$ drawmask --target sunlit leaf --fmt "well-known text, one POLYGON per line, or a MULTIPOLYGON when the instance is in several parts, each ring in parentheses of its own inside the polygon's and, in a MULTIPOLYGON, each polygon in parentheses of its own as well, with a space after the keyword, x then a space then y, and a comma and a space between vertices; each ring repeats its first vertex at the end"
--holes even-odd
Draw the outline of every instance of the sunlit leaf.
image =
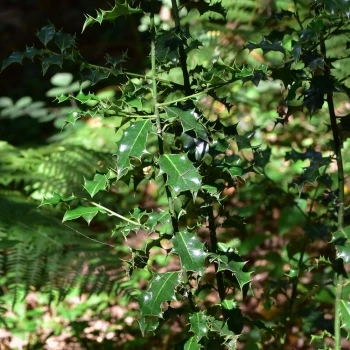
POLYGON ((184 345, 184 350, 198 350, 202 349, 202 346, 199 344, 198 343, 195 337, 192 337, 188 339, 184 345))
POLYGON ((90 195, 92 197, 98 192, 102 190, 105 190, 106 187, 108 182, 106 176, 102 174, 96 174, 93 180, 88 180, 84 179, 84 187, 90 195))
POLYGON ((117 169, 118 179, 125 175, 132 167, 130 163, 130 158, 133 157, 141 160, 142 154, 148 153, 146 149, 146 143, 148 134, 152 129, 152 123, 148 120, 142 120, 137 122, 133 123, 125 130, 121 139, 118 144, 117 159, 117 169))
POLYGON ((199 115, 193 110, 188 110, 184 111, 176 107, 164 107, 165 111, 167 112, 168 118, 172 118, 176 117, 180 119, 183 128, 183 132, 191 130, 195 132, 197 137, 208 142, 209 142, 206 129, 199 121, 199 115))
POLYGON ((176 300, 175 296, 175 292, 176 288, 180 283, 181 281, 179 272, 168 272, 160 274, 155 274, 152 279, 148 288, 146 291, 142 291, 138 297, 140 305, 141 311, 142 316, 161 316, 162 314, 161 306, 163 302, 174 300, 176 300))
POLYGON ((93 207, 83 206, 85 207, 80 207, 70 210, 67 211, 64 216, 62 222, 64 222, 70 220, 74 220, 81 217, 86 220, 88 224, 89 224, 94 217, 102 210, 97 207, 93 207))
POLYGON ((197 341, 200 341, 202 337, 207 337, 209 332, 208 317, 204 311, 200 311, 195 313, 189 317, 190 325, 190 331, 194 333, 197 341))
POLYGON ((205 269, 205 260, 208 254, 204 250, 204 245, 198 239, 195 234, 190 232, 185 231, 176 233, 173 239, 172 238, 173 246, 172 253, 176 254, 180 257, 181 261, 182 268, 188 271, 197 272, 200 276, 204 273, 205 269))
MULTIPOLYGON (((342 326, 346 328, 349 332, 350 330, 350 302, 346 300, 341 300, 340 303, 340 310, 342 321, 342 326)), ((1 241, 0 244, 1 246, 1 241)))
POLYGON ((243 268, 246 263, 247 262, 240 262, 229 260, 227 256, 221 255, 216 257, 219 265, 218 271, 222 271, 226 270, 232 272, 236 278, 241 289, 242 291, 243 286, 248 283, 249 283, 251 279, 250 276, 251 272, 245 272, 244 273, 243 268))
POLYGON ((201 177, 197 169, 193 165, 185 154, 169 154, 160 156, 158 161, 159 163, 161 173, 165 173, 167 176, 167 182, 169 186, 171 186, 175 193, 177 195, 185 191, 191 191, 195 196, 200 188, 201 184, 201 177))
POLYGON ((126 0, 115 0, 115 2, 114 6, 111 10, 107 11, 102 10, 98 11, 97 12, 96 10, 97 14, 96 18, 93 17, 89 15, 86 15, 86 19, 84 23, 82 31, 83 31, 89 26, 90 26, 96 22, 100 24, 104 21, 113 21, 117 18, 121 16, 124 16, 129 15, 135 13, 142 13, 142 10, 133 8, 129 6, 126 0))
POLYGON ((62 196, 55 192, 50 196, 44 198, 41 203, 40 206, 45 205, 52 205, 54 206, 61 202, 69 202, 77 198, 74 195, 67 197, 62 196))
POLYGON ((347 226, 343 228, 333 233, 332 232, 333 239, 332 237, 332 242, 335 246, 337 250, 338 254, 337 255, 338 257, 343 259, 346 263, 350 263, 350 226, 347 226))

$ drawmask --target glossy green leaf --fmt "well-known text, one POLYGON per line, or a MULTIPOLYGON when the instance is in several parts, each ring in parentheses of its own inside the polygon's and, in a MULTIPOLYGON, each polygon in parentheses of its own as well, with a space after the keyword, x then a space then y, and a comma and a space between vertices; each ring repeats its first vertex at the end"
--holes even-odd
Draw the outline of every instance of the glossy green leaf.
POLYGON ((199 344, 198 343, 195 337, 192 337, 188 339, 184 345, 184 350, 198 350, 202 349, 202 346, 199 344))
POLYGON ((82 73, 82 76, 84 80, 88 80, 91 81, 91 84, 94 85, 100 81, 109 77, 110 73, 111 72, 99 69, 88 69, 86 72, 82 73))
POLYGON ((148 288, 146 291, 142 291, 138 297, 139 303, 140 303, 141 313, 142 316, 156 316, 161 317, 162 315, 161 304, 167 301, 176 300, 175 296, 175 292, 176 288, 180 283, 181 281, 179 272, 167 272, 160 274, 155 274, 152 279, 148 288))
POLYGON ((250 276, 251 272, 245 272, 244 273, 243 268, 246 263, 247 262, 243 262, 229 261, 228 257, 223 255, 219 255, 221 256, 217 256, 217 261, 219 265, 218 270, 218 271, 222 271, 226 270, 231 272, 232 273, 233 273, 237 280, 241 290, 245 284, 249 283, 251 279, 250 276))
POLYGON ((52 65, 57 65, 61 67, 62 68, 63 61, 63 57, 61 55, 53 53, 51 53, 51 54, 47 56, 43 56, 41 59, 42 63, 42 69, 43 75, 47 72, 48 68, 52 65))
POLYGON ((199 117, 194 110, 188 110, 184 111, 176 107, 166 107, 163 109, 167 112, 168 118, 179 118, 181 122, 183 128, 183 132, 187 131, 192 130, 196 133, 197 137, 208 142, 209 142, 206 129, 199 121, 199 117))
POLYGON ((142 13, 141 9, 136 9, 129 6, 126 0, 115 0, 115 2, 114 6, 111 10, 107 11, 102 10, 98 11, 97 12, 96 10, 97 14, 96 18, 93 17, 89 15, 86 15, 86 19, 83 26, 82 32, 89 26, 93 25, 96 22, 100 24, 104 21, 113 21, 117 18, 121 16, 124 16, 129 15, 135 13, 142 13))
POLYGON ((67 211, 64 216, 62 222, 64 222, 70 220, 74 220, 81 217, 86 220, 88 224, 90 223, 93 218, 97 215, 97 213, 101 211, 102 210, 97 207, 91 207, 83 206, 85 207, 80 207, 70 210, 67 211))
POLYGON ((142 155, 148 153, 146 149, 146 143, 148 134, 152 129, 152 123, 148 120, 142 120, 137 122, 133 123, 125 130, 121 139, 118 144, 117 157, 117 174, 119 179, 127 173, 133 167, 130 163, 130 158, 133 157, 141 160, 142 155))
POLYGON ((106 176, 102 174, 95 174, 93 181, 84 179, 84 187, 90 195, 92 197, 98 192, 105 189, 108 183, 106 176))
POLYGON ((218 320, 212 319, 211 322, 211 330, 220 334, 220 336, 225 337, 230 337, 234 335, 235 334, 231 331, 229 329, 226 322, 218 320))
POLYGON ((140 328, 140 329, 143 335, 145 335, 145 333, 150 333, 154 332, 157 328, 159 324, 159 318, 157 317, 143 317, 138 321, 140 328))
POLYGON ((59 31, 55 33, 54 38, 55 43, 61 51, 63 51, 67 49, 68 47, 73 46, 74 46, 75 40, 75 36, 70 35, 70 34, 59 31))
POLYGON ((170 227, 171 223, 171 217, 169 212, 168 211, 164 211, 156 212, 154 211, 148 214, 148 218, 145 224, 149 232, 154 232, 155 229, 158 224, 169 225, 170 227))
POLYGON ((24 53, 24 57, 30 59, 32 61, 34 60, 35 56, 40 55, 42 54, 43 50, 40 50, 33 47, 27 47, 24 53))
POLYGON ((81 90, 80 93, 76 96, 74 98, 81 103, 84 103, 82 104, 92 101, 100 101, 100 98, 94 94, 88 93, 89 94, 84 94, 81 90))
POLYGON ((41 203, 40 206, 45 205, 52 205, 54 206, 61 202, 69 202, 77 198, 74 195, 67 197, 62 196, 55 192, 50 196, 45 198, 44 198, 41 203))
POLYGON ((72 110, 67 116, 65 119, 65 123, 68 123, 74 125, 77 120, 79 120, 84 113, 80 110, 76 109, 77 110, 72 110))
POLYGON ((173 239, 172 238, 173 246, 172 253, 176 254, 180 257, 181 263, 182 268, 189 271, 197 272, 201 276, 204 272, 206 268, 205 264, 205 260, 208 254, 204 250, 204 244, 199 241, 195 234, 190 232, 185 231, 176 233, 173 239))
POLYGON ((191 191, 195 196, 201 186, 201 177, 197 169, 193 165, 185 154, 168 154, 160 156, 158 161, 160 168, 160 173, 165 173, 167 176, 167 182, 169 186, 171 186, 175 193, 177 195, 185 191, 191 191))
POLYGON ((22 64, 22 61, 24 57, 24 53, 22 52, 13 52, 8 58, 3 61, 1 71, 2 71, 11 64, 14 63, 18 63, 22 64))
POLYGON ((194 333, 197 341, 200 341, 202 337, 207 337, 209 332, 208 317, 205 312, 206 311, 201 311, 193 314, 189 317, 190 325, 190 331, 194 333))
POLYGON ((49 25, 42 27, 36 34, 39 39, 43 44, 45 46, 52 40, 55 34, 55 29, 52 25, 49 25))
MULTIPOLYGON (((349 332, 350 330, 350 302, 346 300, 341 300, 340 303, 340 310, 342 321, 342 326, 346 328, 349 332)), ((1 241, 0 243, 1 245, 1 241)))
POLYGON ((333 233, 332 232, 333 239, 332 237, 332 242, 335 246, 337 250, 338 254, 337 255, 338 257, 343 259, 346 263, 350 263, 350 226, 347 226, 343 228, 333 233))

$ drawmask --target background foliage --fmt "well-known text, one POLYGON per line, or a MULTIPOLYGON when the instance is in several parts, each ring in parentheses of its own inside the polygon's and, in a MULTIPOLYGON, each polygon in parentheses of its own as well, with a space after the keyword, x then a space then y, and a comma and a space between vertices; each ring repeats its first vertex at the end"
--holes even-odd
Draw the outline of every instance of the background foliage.
MULTIPOLYGON (((8 86, 7 97, 0 98, 1 134, 0 182, 1 320, 8 331, 1 334, 5 345, 32 348, 132 349, 138 347, 193 349, 205 348, 286 349, 341 348, 347 348, 349 333, 349 286, 347 280, 349 252, 348 208, 344 214, 344 222, 339 222, 339 207, 349 205, 348 113, 348 2, 327 1, 213 1, 175 3, 170 1, 116 1, 112 7, 103 3, 96 14, 90 2, 66 12, 70 19, 61 31, 61 22, 53 16, 38 29, 35 45, 18 41, 13 52, 9 50, 2 63, 4 81, 12 81, 11 74, 24 83, 21 88, 8 86), (339 146, 342 146, 345 180, 339 177, 339 146), (39 78, 38 66, 46 76, 39 78)), ((15 45, 9 38, 6 47, 15 45)))

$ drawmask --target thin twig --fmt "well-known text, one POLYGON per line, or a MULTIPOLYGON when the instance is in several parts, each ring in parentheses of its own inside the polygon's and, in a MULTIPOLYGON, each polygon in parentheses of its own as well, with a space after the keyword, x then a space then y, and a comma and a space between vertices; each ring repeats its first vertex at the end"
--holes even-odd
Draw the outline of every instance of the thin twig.
MULTIPOLYGON (((333 99, 333 84, 330 84, 327 91, 326 97, 331 124, 331 127, 333 136, 334 150, 337 162, 338 188, 339 193, 338 198, 338 230, 343 229, 344 211, 344 170, 341 149, 341 140, 338 129, 333 99)), ((342 277, 339 273, 335 280, 336 290, 336 295, 334 317, 334 328, 335 350, 341 350, 341 341, 340 328, 341 324, 340 317, 340 307, 342 291, 342 277)), ((332 78, 330 70, 330 64, 326 58, 326 51, 325 40, 321 35, 320 42, 321 53, 325 62, 324 75, 330 82, 332 78)))
MULTIPOLYGON (((156 122, 158 141, 159 154, 164 156, 163 134, 160 115, 159 111, 158 96, 157 86, 156 71, 156 64, 155 41, 156 36, 154 16, 155 0, 151 0, 151 13, 150 17, 151 35, 151 64, 152 92, 154 104, 154 113, 156 117, 156 122)), ((165 190, 166 194, 168 200, 169 212, 171 216, 171 220, 174 233, 179 231, 178 226, 178 219, 176 214, 173 200, 169 186, 167 184, 167 177, 164 172, 162 175, 165 186, 165 190)))
POLYGON ((97 243, 109 246, 113 248, 117 247, 108 243, 103 242, 92 238, 82 233, 75 229, 64 223, 62 224, 64 225, 76 233, 88 239, 89 240, 90 240, 97 243))

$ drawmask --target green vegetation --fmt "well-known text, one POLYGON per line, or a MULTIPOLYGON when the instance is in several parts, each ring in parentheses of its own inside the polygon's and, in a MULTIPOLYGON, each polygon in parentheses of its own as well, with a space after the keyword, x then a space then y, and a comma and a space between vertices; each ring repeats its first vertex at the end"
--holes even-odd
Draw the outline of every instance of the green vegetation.
POLYGON ((348 278, 350 257, 349 194, 350 76, 349 72, 350 2, 345 0, 289 1, 232 1, 224 0, 188 1, 139 1, 115 0, 112 6, 87 15, 82 30, 91 32, 98 24, 106 28, 126 17, 138 22, 148 51, 139 70, 127 71, 128 53, 113 56, 106 52, 105 63, 88 63, 78 49, 77 37, 56 28, 50 23, 36 32, 41 45, 14 51, 2 64, 2 69, 31 60, 41 65, 44 75, 57 65, 63 70, 51 76, 52 87, 45 96, 55 98, 54 106, 25 96, 16 101, 9 97, 0 97, 0 117, 14 123, 23 116, 54 126, 57 131, 44 140, 23 142, 20 148, 1 140, 0 155, 0 321, 7 330, 4 343, 29 349, 138 349, 343 349, 350 347, 350 286, 348 278), (65 64, 75 66, 73 74, 65 72, 65 64))

